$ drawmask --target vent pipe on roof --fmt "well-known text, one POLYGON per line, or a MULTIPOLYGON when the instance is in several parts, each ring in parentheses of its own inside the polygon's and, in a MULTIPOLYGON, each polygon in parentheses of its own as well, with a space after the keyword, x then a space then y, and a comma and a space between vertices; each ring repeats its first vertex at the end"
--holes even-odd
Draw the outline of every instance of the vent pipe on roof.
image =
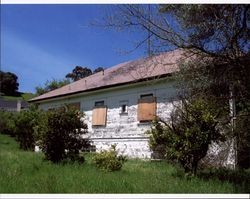
POLYGON ((102 73, 104 77, 104 70, 102 70, 102 73))

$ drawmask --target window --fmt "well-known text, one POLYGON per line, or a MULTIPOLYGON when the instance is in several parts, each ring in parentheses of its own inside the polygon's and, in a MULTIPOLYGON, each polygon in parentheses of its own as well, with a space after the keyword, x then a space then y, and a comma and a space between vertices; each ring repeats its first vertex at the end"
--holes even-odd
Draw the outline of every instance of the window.
POLYGON ((95 101, 95 106, 93 110, 92 117, 92 125, 95 126, 104 126, 106 125, 107 109, 105 105, 104 106, 104 101, 97 101, 96 103, 95 101))
POLYGON ((152 95, 154 94, 148 94, 144 95, 141 95, 140 99, 138 101, 138 110, 137 114, 138 118, 138 121, 143 122, 147 122, 151 121, 155 118, 156 114, 156 98, 152 95))
POLYGON ((95 103, 95 107, 100 106, 104 106, 104 101, 96 101, 95 103))
POLYGON ((125 101, 120 101, 119 105, 120 103, 120 114, 127 114, 128 112, 128 101, 127 100, 125 101))
POLYGON ((127 111, 127 105, 125 104, 124 103, 121 107, 121 113, 126 113, 127 111))

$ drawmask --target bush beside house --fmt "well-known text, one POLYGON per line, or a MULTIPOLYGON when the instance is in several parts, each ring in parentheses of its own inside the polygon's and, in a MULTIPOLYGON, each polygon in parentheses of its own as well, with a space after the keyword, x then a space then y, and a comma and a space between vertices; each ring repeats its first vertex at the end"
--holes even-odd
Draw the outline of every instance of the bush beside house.
POLYGON ((121 169, 123 165, 123 164, 126 160, 126 157, 122 155, 118 155, 118 153, 116 149, 116 145, 112 145, 110 150, 103 150, 100 152, 95 154, 92 160, 96 167, 102 170, 107 171, 117 171, 121 169))
POLYGON ((166 122, 164 121, 156 120, 152 128, 146 133, 150 134, 150 138, 149 143, 152 150, 156 150, 158 153, 159 145, 161 150, 160 151, 167 159, 175 162, 177 161, 185 170, 185 172, 191 172, 192 174, 196 174, 198 166, 199 161, 206 156, 209 146, 212 142, 223 141, 225 138, 219 129, 219 122, 216 118, 216 111, 210 103, 205 100, 201 99, 197 99, 193 100, 183 100, 181 104, 176 106, 172 111, 170 120, 166 122))
POLYGON ((27 111, 22 111, 18 113, 10 113, 12 112, 1 111, 0 116, 0 121, 1 133, 9 135, 15 137, 19 144, 19 147, 24 150, 29 150, 33 151, 36 145, 40 146, 40 147, 45 154, 45 158, 53 162, 59 162, 63 160, 78 161, 83 162, 84 158, 80 156, 80 151, 84 151, 85 149, 90 147, 90 143, 88 139, 81 136, 87 132, 87 125, 82 121, 83 114, 73 109, 74 108, 52 110, 47 112, 32 107, 27 111))
POLYGON ((54 110, 52 111, 48 111, 47 116, 46 128, 40 142, 42 150, 45 154, 47 160, 50 160, 55 163, 60 162, 63 160, 78 161, 82 162, 84 161, 83 157, 80 157, 80 151, 84 151, 86 149, 90 147, 90 143, 88 139, 81 137, 87 133, 87 125, 82 121, 83 114, 76 110, 72 108, 67 110, 63 109, 54 110))
POLYGON ((1 110, 0 111, 0 125, 1 133, 4 134, 10 135, 11 137, 15 137, 15 118, 17 114, 18 113, 13 112, 9 112, 1 110))
POLYGON ((40 121, 44 118, 45 114, 41 111, 33 107, 28 111, 22 111, 19 113, 17 115, 15 119, 15 130, 16 138, 19 143, 21 149, 33 151, 35 147, 36 135, 36 127, 40 125, 40 121))

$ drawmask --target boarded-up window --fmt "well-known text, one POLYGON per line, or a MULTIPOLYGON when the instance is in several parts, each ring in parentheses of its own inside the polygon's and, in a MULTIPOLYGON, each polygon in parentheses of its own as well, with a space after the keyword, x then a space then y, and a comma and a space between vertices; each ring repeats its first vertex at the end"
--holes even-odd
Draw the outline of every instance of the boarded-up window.
POLYGON ((80 102, 75 102, 77 103, 72 103, 68 104, 69 109, 70 108, 73 108, 80 111, 80 102))
POLYGON ((104 101, 97 101, 99 102, 95 102, 95 106, 93 110, 92 117, 92 125, 95 126, 105 126, 106 124, 107 111, 107 107, 105 106, 104 105, 104 101))
POLYGON ((156 114, 156 99, 151 93, 150 95, 146 95, 142 96, 141 97, 138 101, 138 114, 137 112, 138 117, 138 121, 143 122, 151 121, 155 118, 156 114))

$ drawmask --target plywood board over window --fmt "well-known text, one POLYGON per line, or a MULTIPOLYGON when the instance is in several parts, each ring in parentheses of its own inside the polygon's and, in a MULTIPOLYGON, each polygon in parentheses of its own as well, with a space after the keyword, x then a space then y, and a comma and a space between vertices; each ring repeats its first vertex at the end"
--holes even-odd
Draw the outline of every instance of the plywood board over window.
POLYGON ((96 106, 98 107, 94 107, 93 111, 92 120, 92 125, 95 126, 105 126, 106 124, 107 111, 107 107, 105 106, 96 106))
POLYGON ((138 121, 143 122, 151 121, 155 118, 156 114, 156 98, 152 96, 153 97, 148 97, 139 99, 138 102, 138 114, 137 112, 138 117, 138 121))

